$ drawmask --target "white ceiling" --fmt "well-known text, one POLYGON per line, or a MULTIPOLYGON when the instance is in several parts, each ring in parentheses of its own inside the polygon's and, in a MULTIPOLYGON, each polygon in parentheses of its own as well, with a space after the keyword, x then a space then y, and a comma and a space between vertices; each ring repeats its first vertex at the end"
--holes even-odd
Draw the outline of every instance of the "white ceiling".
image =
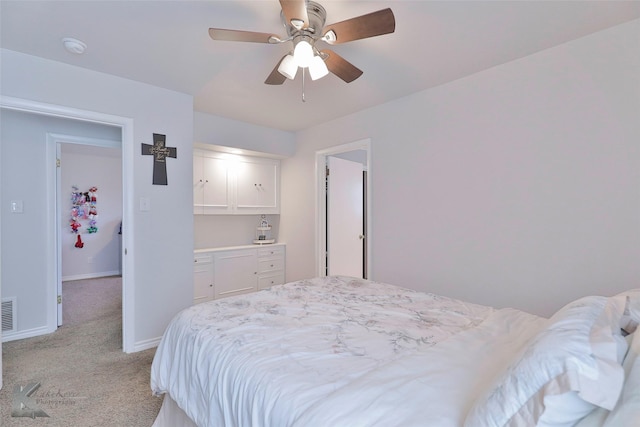
POLYGON ((295 131, 445 83, 633 19, 640 18, 640 1, 406 1, 318 0, 327 11, 327 25, 388 7, 393 10, 396 20, 396 33, 334 46, 333 50, 365 72, 359 79, 348 85, 332 74, 314 83, 307 78, 305 92, 306 102, 302 102, 302 85, 300 75, 281 86, 270 86, 263 83, 279 59, 291 48, 290 43, 279 45, 214 41, 208 35, 208 27, 238 29, 287 35, 280 21, 279 0, 229 1, 52 1, 0 0, 0 46, 4 48, 107 73, 193 95, 194 110, 283 130, 295 131), (64 51, 61 39, 74 36, 88 45, 83 56, 64 51))

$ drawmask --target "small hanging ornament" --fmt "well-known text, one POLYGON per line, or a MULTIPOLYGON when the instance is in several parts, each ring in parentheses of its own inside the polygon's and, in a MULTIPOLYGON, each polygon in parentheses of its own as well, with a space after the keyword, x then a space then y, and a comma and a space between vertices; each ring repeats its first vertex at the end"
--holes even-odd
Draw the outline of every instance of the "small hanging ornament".
POLYGON ((80 222, 79 222, 74 218, 73 217, 70 221, 70 225, 71 229, 72 232, 78 234, 79 232, 79 228, 82 226, 80 222))
POLYGON ((82 235, 78 235, 77 238, 75 245, 76 248, 83 248, 84 244, 82 241, 81 236, 82 235))

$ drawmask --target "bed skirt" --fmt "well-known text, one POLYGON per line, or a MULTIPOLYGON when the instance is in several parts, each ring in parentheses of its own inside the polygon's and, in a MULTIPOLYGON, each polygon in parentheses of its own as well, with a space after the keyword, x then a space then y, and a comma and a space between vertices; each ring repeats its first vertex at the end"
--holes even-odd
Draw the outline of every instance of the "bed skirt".
POLYGON ((157 417, 152 426, 153 427, 198 427, 177 404, 168 394, 165 394, 161 408, 157 417))

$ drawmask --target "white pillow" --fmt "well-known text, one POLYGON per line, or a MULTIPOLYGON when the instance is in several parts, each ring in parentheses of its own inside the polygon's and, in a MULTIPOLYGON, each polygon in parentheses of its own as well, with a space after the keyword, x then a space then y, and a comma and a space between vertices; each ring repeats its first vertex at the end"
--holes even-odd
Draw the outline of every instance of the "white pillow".
POLYGON ((589 413, 596 405, 610 410, 615 406, 623 386, 624 374, 620 361, 626 350, 620 351, 618 346, 626 346, 626 342, 620 339, 620 322, 625 308, 624 299, 592 296, 582 298, 566 305, 550 318, 546 327, 536 335, 497 380, 496 385, 488 390, 476 400, 465 421, 465 427, 490 426, 533 426, 539 424, 561 426, 572 425, 589 413))
POLYGON ((640 333, 635 333, 626 337, 632 342, 623 363, 623 367, 626 373, 626 378, 620 399, 617 405, 605 419, 604 427, 634 426, 640 425, 640 333))
POLYGON ((621 327, 626 333, 630 334, 635 331, 640 323, 640 289, 634 289, 619 294, 612 298, 620 298, 625 300, 625 309, 621 323, 621 327))

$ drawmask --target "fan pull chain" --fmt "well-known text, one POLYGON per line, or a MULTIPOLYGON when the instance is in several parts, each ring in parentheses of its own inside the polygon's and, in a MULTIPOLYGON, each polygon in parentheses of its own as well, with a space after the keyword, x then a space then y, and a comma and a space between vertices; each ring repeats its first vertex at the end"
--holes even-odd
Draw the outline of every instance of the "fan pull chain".
POLYGON ((305 95, 305 68, 302 68, 302 101, 303 103, 306 102, 305 95))

